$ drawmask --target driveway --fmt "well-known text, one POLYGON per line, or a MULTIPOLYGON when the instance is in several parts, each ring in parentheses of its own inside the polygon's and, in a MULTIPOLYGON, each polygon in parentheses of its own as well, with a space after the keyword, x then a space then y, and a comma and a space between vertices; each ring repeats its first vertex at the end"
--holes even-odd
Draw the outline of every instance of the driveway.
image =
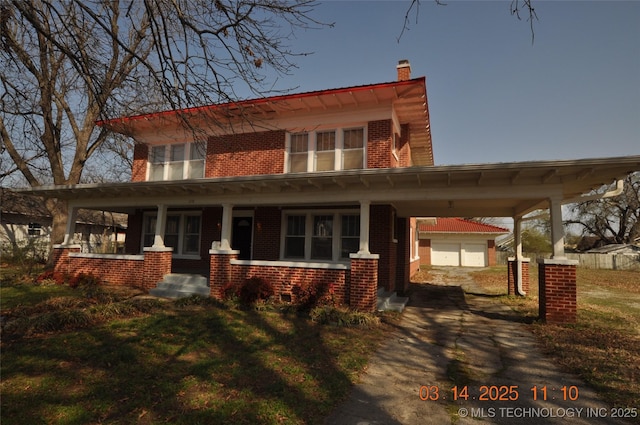
POLYGON ((594 392, 576 377, 559 371, 550 359, 543 356, 533 336, 520 316, 476 287, 469 275, 469 269, 444 267, 431 270, 432 278, 428 284, 412 285, 412 294, 401 320, 386 343, 376 352, 359 384, 354 387, 349 398, 331 414, 325 423, 335 425, 398 424, 414 425, 437 424, 576 424, 583 425, 628 424, 611 416, 616 413, 598 399, 594 392))

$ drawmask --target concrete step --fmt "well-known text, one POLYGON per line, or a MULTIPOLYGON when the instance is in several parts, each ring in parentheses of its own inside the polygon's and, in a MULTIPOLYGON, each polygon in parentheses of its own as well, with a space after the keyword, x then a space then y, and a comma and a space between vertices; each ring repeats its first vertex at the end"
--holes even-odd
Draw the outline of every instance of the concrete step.
POLYGON ((387 310, 402 312, 409 300, 409 297, 399 297, 396 292, 386 291, 382 288, 379 288, 377 295, 377 307, 378 311, 389 311, 387 310))
POLYGON ((195 294, 207 297, 210 296, 210 289, 208 285, 208 280, 204 277, 200 275, 182 274, 174 274, 166 274, 162 281, 158 283, 157 287, 150 290, 149 292, 151 295, 165 298, 178 298, 187 297, 195 294))

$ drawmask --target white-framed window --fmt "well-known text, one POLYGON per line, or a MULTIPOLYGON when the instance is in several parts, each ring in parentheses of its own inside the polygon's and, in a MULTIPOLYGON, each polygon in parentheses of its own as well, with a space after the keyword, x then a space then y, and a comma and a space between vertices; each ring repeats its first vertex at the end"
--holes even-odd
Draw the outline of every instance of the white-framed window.
POLYGON ((347 128, 327 129, 306 132, 288 133, 286 141, 286 157, 287 173, 299 172, 327 171, 365 168, 366 154, 366 132, 365 127, 351 127, 347 128))
POLYGON ((148 180, 152 181, 165 180, 174 180, 204 178, 204 165, 206 153, 206 142, 195 142, 193 143, 182 143, 152 146, 150 150, 149 161, 149 173, 148 180))
MULTIPOLYGON (((165 246, 174 248, 173 255, 200 255, 201 224, 201 214, 198 212, 184 212, 180 213, 170 212, 167 215, 165 229, 164 242, 165 246)), ((143 233, 142 237, 143 247, 148 247, 152 246, 154 242, 156 222, 156 214, 145 214, 143 222, 143 233)))
POLYGON ((327 261, 336 262, 349 260, 349 254, 357 252, 359 248, 360 230, 360 215, 354 211, 287 211, 283 213, 282 237, 283 241, 282 246, 281 258, 289 260, 294 259, 310 261, 327 261))
POLYGON ((28 223, 28 236, 33 237, 37 237, 41 235, 42 227, 42 225, 38 223, 28 223))

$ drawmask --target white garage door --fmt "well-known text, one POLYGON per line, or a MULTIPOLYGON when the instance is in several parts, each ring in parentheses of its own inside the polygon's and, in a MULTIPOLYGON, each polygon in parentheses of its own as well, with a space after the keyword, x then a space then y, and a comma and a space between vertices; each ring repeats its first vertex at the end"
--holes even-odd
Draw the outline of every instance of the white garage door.
POLYGON ((463 244, 463 258, 462 265, 472 267, 486 267, 485 257, 486 249, 486 244, 463 244))
POLYGON ((433 242, 432 245, 431 264, 437 266, 460 266, 460 254, 461 246, 459 243, 455 243, 433 242))

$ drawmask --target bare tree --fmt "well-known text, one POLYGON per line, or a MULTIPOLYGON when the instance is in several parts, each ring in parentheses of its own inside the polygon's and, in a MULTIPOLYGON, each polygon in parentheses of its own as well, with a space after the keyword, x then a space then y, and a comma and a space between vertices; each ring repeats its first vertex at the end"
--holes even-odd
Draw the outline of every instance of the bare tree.
MULTIPOLYGON (((530 25, 531 36, 533 44, 534 40, 534 23, 538 18, 532 3, 534 0, 512 0, 510 4, 510 13, 520 21, 524 15, 525 16, 530 25)), ((412 0, 405 14, 404 21, 400 34, 397 39, 398 43, 407 29, 408 31, 412 15, 414 15, 417 24, 421 4, 423 0, 412 0)), ((446 6, 446 0, 433 0, 437 4, 441 6, 446 6)))
MULTIPOLYGON (((295 29, 320 25, 308 17, 314 5, 312 0, 233 0, 96 0, 89 2, 82 0, 0 0, 0 135, 3 175, 17 170, 30 186, 76 184, 81 182, 87 160, 115 139, 109 139, 106 131, 95 126, 96 120, 157 110, 160 103, 163 107, 182 108, 236 100, 235 88, 241 84, 257 95, 271 89, 263 71, 270 68, 278 75, 289 72, 294 54, 285 43, 295 29)), ((54 219, 51 242, 58 243, 63 239, 67 212, 66 204, 52 199, 46 204, 54 219)))
POLYGON ((614 197, 589 201, 572 205, 571 211, 573 217, 564 223, 582 226, 584 236, 595 236, 603 243, 615 243, 619 244, 632 243, 640 236, 640 172, 628 175, 624 182, 624 189, 621 195, 614 197))

